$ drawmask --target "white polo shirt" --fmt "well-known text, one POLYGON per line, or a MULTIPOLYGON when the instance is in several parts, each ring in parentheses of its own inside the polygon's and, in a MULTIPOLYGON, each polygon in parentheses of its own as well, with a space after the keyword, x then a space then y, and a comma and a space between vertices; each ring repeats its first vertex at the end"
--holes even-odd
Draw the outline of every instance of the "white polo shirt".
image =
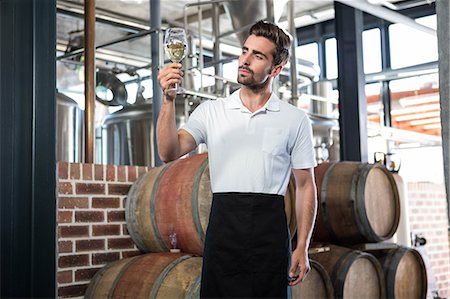
POLYGON ((273 93, 263 108, 252 113, 243 104, 240 98, 240 90, 236 90, 229 98, 205 102, 201 104, 194 110, 186 124, 182 128, 192 135, 197 144, 206 143, 208 150, 211 184, 212 192, 252 192, 284 195, 290 178, 291 168, 298 169, 312 168, 316 165, 312 137, 312 129, 310 121, 306 113, 291 105, 282 101, 273 93))

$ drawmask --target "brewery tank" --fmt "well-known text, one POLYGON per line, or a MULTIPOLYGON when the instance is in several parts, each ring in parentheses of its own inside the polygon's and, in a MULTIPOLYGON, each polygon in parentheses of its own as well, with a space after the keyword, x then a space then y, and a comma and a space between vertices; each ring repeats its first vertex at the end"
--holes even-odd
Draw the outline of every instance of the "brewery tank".
MULTIPOLYGON (((155 166, 153 157, 154 149, 154 131, 152 117, 152 107, 151 100, 145 102, 123 107, 122 109, 105 117, 101 129, 101 148, 98 148, 101 152, 100 156, 103 164, 128 165, 155 166)), ((176 104, 176 122, 178 128, 185 123, 184 106, 176 104)))
POLYGON ((56 155, 57 161, 65 161, 74 163, 78 163, 82 161, 82 152, 84 136, 84 112, 74 100, 67 96, 57 91, 56 94, 56 155))

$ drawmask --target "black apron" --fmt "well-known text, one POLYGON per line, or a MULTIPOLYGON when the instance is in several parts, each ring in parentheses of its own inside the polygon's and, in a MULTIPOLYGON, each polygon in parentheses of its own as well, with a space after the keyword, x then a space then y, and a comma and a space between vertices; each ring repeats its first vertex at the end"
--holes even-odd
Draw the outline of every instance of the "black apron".
POLYGON ((200 298, 288 298, 288 275, 290 259, 290 239, 284 207, 284 197, 280 195, 253 193, 214 193, 209 222, 206 234, 203 261, 200 298))

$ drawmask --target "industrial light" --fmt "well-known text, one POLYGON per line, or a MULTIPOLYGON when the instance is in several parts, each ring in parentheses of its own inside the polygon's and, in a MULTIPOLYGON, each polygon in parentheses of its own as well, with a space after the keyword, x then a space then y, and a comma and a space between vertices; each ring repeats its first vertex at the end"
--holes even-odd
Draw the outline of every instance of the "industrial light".
POLYGON ((411 121, 410 124, 411 126, 415 126, 431 124, 440 123, 441 120, 440 117, 435 117, 437 118, 428 118, 416 120, 411 121))
POLYGON ((440 115, 440 111, 432 111, 434 112, 429 112, 413 114, 400 116, 395 117, 395 121, 399 122, 402 121, 418 120, 418 119, 434 117, 439 117, 440 115))
POLYGON ((427 105, 424 105, 412 107, 405 108, 399 109, 395 109, 391 111, 391 115, 400 115, 413 113, 422 112, 433 110, 438 110, 440 109, 440 105, 438 104, 431 104, 427 105))
POLYGON ((417 105, 433 103, 438 102, 440 98, 438 93, 433 93, 435 94, 430 94, 413 96, 402 98, 399 101, 400 105, 404 107, 417 105))
POLYGON ((432 124, 426 125, 423 127, 425 130, 440 129, 441 129, 441 124, 439 123, 437 124, 432 124))

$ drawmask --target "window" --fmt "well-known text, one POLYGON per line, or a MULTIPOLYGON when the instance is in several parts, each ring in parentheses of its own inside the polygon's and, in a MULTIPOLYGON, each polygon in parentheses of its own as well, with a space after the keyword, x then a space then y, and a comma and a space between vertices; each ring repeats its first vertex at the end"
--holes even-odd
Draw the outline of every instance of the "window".
POLYGON ((327 78, 329 79, 333 79, 337 78, 338 74, 337 57, 337 43, 335 38, 330 38, 325 41, 326 69, 327 78))
POLYGON ((364 71, 367 75, 367 73, 373 73, 382 71, 381 56, 381 43, 380 30, 377 28, 374 29, 363 31, 362 41, 363 39, 363 55, 364 71))
MULTIPOLYGON (((400 24, 394 24, 389 27, 390 41, 391 64, 393 69, 405 67, 439 60, 438 59, 437 36, 432 36, 416 29, 400 24)), ((426 17, 417 19, 415 20, 421 24, 436 29, 436 15, 426 17)))
POLYGON ((318 59, 318 44, 316 43, 309 43, 311 44, 307 44, 297 47, 296 50, 296 57, 302 59, 307 60, 317 65, 319 64, 318 59))

